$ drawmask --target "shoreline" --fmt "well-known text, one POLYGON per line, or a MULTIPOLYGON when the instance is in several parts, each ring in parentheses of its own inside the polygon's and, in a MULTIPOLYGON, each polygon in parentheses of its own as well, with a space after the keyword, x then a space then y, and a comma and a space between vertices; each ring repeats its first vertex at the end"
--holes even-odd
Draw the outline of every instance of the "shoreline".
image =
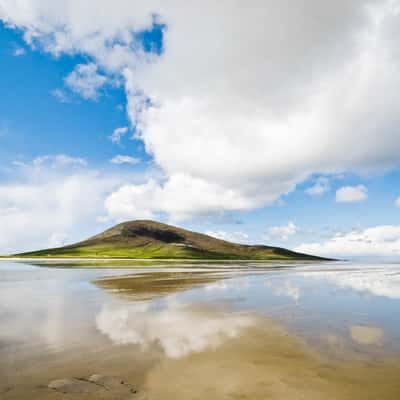
POLYGON ((235 260, 229 259, 225 260, 217 259, 145 259, 113 258, 31 258, 8 257, 4 258, 0 258, 0 267, 9 261, 18 264, 25 264, 39 267, 58 268, 66 268, 77 269, 81 268, 94 269, 104 269, 108 268, 119 269, 160 267, 168 268, 175 267, 187 267, 198 268, 200 267, 236 269, 251 267, 256 268, 271 268, 276 269, 288 267, 314 265, 334 265, 337 261, 324 261, 296 260, 235 260))
POLYGON ((244 263, 248 262, 255 263, 302 263, 307 264, 320 263, 333 263, 338 261, 342 262, 346 260, 320 260, 288 259, 287 260, 281 259, 228 259, 201 259, 179 258, 106 258, 93 258, 71 257, 10 257, 6 256, 4 257, 0 256, 0 261, 38 261, 42 262, 63 261, 69 262, 80 261, 117 261, 140 262, 195 262, 202 263, 206 262, 221 263, 244 263))

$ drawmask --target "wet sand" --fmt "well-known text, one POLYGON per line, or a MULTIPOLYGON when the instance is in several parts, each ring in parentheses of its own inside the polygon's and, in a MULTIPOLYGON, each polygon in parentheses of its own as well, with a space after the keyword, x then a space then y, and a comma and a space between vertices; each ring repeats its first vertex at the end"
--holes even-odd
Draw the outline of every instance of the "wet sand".
POLYGON ((374 361, 360 360, 332 361, 316 351, 306 347, 300 339, 290 336, 281 328, 265 323, 251 329, 238 339, 227 342, 214 351, 194 354, 184 359, 174 360, 165 360, 148 373, 145 386, 150 399, 200 399, 204 398, 223 399, 361 399, 398 399, 400 394, 400 359, 374 361))
POLYGON ((90 354, 63 354, 51 361, 43 362, 43 369, 38 362, 33 370, 27 366, 0 388, 1 398, 5 400, 44 399, 94 399, 99 397, 97 393, 60 393, 47 387, 50 380, 68 377, 84 377, 96 373, 120 377, 138 387, 141 398, 174 400, 203 399, 387 399, 397 400, 400 395, 400 356, 394 354, 389 358, 373 359, 347 356, 342 360, 328 358, 325 354, 305 345, 301 339, 290 335, 281 327, 269 321, 255 319, 253 327, 245 328, 238 337, 226 339, 218 346, 196 353, 191 353, 182 357, 165 357, 156 346, 150 351, 142 352, 135 346, 118 346, 110 353, 103 351, 90 354))
POLYGON ((392 352, 386 353, 381 349, 385 333, 378 327, 354 324, 348 327, 348 337, 356 346, 350 346, 348 341, 328 331, 317 346, 311 344, 276 322, 253 312, 234 311, 225 305, 174 305, 166 309, 148 308, 148 300, 172 295, 192 288, 227 280, 232 274, 220 273, 155 272, 127 277, 114 277, 95 280, 95 285, 118 299, 115 304, 101 309, 97 316, 93 338, 68 348, 61 348, 43 354, 25 344, 25 350, 17 354, 0 342, 0 396, 2 400, 121 399, 175 400, 206 399, 294 399, 345 399, 398 400, 400 396, 400 354, 392 352), (122 396, 107 389, 84 392, 61 392, 47 386, 54 380, 69 378, 87 379, 94 374, 118 377, 136 388, 137 392, 122 396), (379 349, 379 352, 359 351, 366 348, 379 349))

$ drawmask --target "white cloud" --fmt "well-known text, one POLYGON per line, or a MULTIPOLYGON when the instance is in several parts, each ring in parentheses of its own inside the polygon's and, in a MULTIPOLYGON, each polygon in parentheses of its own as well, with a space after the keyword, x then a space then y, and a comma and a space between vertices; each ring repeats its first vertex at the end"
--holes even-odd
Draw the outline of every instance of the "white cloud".
POLYGON ((104 306, 96 318, 96 325, 98 329, 115 343, 122 344, 130 343, 139 345, 145 349, 160 346, 167 356, 173 358, 179 358, 189 354, 203 351, 209 348, 215 348, 222 344, 225 339, 238 336, 242 330, 254 324, 252 318, 247 316, 197 310, 193 312, 191 309, 167 303, 165 308, 152 309, 150 303, 134 303, 129 306, 125 305, 104 306))
POLYGON ((292 236, 296 234, 299 230, 299 229, 294 222, 290 221, 287 225, 276 226, 269 228, 267 233, 262 237, 266 240, 276 239, 287 240, 292 236))
POLYGON ((310 187, 305 190, 307 194, 314 196, 322 195, 324 193, 330 190, 330 187, 328 178, 324 177, 318 177, 315 182, 313 186, 310 187))
POLYGON ((45 155, 39 156, 28 162, 16 161, 12 161, 14 166, 28 171, 35 172, 49 170, 57 170, 73 168, 85 168, 88 164, 86 160, 82 158, 77 157, 73 157, 65 154, 59 154, 57 155, 45 155))
POLYGON ((116 220, 122 220, 136 218, 153 218, 160 213, 166 212, 169 216, 171 221, 180 221, 195 215, 200 216, 209 215, 217 211, 249 209, 257 202, 257 198, 251 199, 244 197, 240 193, 209 182, 201 179, 196 179, 184 174, 172 175, 166 182, 160 183, 152 179, 143 184, 128 184, 122 186, 108 197, 105 204, 109 215, 116 220))
POLYGON ((120 127, 115 129, 114 130, 112 134, 111 133, 110 140, 114 143, 119 144, 121 140, 121 139, 128 131, 128 127, 120 127))
POLYGON ((87 166, 87 162, 85 159, 77 157, 72 157, 68 155, 62 154, 56 155, 48 155, 40 156, 36 158, 32 161, 33 166, 37 167, 42 166, 49 166, 52 168, 58 168, 64 166, 72 166, 85 167, 87 166))
POLYGON ((15 56, 17 57, 22 56, 26 54, 26 50, 22 47, 17 47, 17 49, 16 47, 13 53, 14 55, 15 56))
POLYGON ((330 257, 376 256, 400 256, 400 226, 396 225, 382 225, 360 230, 355 230, 345 233, 337 233, 332 238, 320 243, 305 243, 295 248, 296 251, 330 257))
POLYGON ((60 232, 56 232, 52 234, 49 239, 48 246, 50 248, 54 248, 64 246, 68 238, 68 235, 64 233, 60 232))
POLYGON ((96 226, 96 217, 105 213, 104 201, 108 194, 117 188, 127 178, 123 175, 111 175, 106 173, 88 169, 83 160, 63 155, 56 156, 42 156, 29 163, 18 163, 16 170, 13 170, 13 181, 0 183, 0 225, 6 234, 0 235, 0 254, 5 254, 30 250, 61 244, 68 239, 77 241, 101 228, 96 226))
POLYGON ((400 197, 398 197, 395 202, 395 205, 400 208, 400 197))
POLYGON ((249 238, 249 237, 246 233, 242 232, 228 232, 222 231, 218 230, 220 231, 206 231, 205 234, 216 238, 219 239, 236 243, 247 243, 249 238))
POLYGON ((52 89, 51 93, 56 99, 62 103, 68 103, 69 101, 69 100, 68 96, 64 90, 57 88, 53 90, 52 89))
POLYGON ((107 80, 105 76, 100 74, 97 71, 98 69, 95 63, 90 63, 88 64, 78 64, 72 72, 65 78, 65 82, 68 87, 73 91, 80 95, 85 99, 96 100, 99 96, 99 89, 105 84, 107 80))
POLYGON ((361 202, 367 199, 367 188, 363 185, 359 185, 355 186, 346 186, 339 188, 336 192, 336 201, 339 202, 361 202))
MULTIPOLYGON (((24 30, 26 41, 36 48, 40 47, 53 54, 84 54, 108 76, 118 75, 125 85, 129 116, 148 152, 165 172, 166 181, 156 183, 165 192, 183 174, 196 194, 190 200, 177 189, 172 213, 187 217, 205 212, 252 208, 270 204, 312 175, 342 172, 379 171, 399 165, 398 150, 393 144, 400 141, 400 104, 400 55, 397 38, 400 30, 399 0, 341 0, 330 2, 311 0, 304 4, 288 1, 256 0, 253 7, 244 7, 237 2, 206 0, 195 6, 176 1, 166 3, 155 0, 130 2, 125 0, 96 1, 96 19, 91 6, 83 7, 80 0, 61 0, 55 3, 48 0, 26 1, 2 0, 0 17, 9 24, 24 30), (164 52, 160 55, 145 53, 133 32, 151 28, 155 16, 167 26, 164 35, 164 52), (216 200, 219 192, 225 193, 222 202, 216 200), (199 183, 208 189, 199 191, 199 183), (208 203, 205 211, 202 200, 208 203)), ((81 80, 90 82, 87 97, 93 97, 105 82, 91 66, 95 79, 91 82, 91 72, 81 80)), ((161 211, 169 213, 171 204, 166 200, 161 211)), ((85 94, 87 82, 75 85, 85 94)), ((161 205, 157 202, 154 209, 147 212, 155 213, 161 205)))
POLYGON ((135 184, 123 186, 106 198, 105 205, 106 209, 109 215, 113 218, 120 221, 131 219, 154 219, 154 210, 159 209, 158 202, 162 193, 162 189, 158 186, 156 182, 152 180, 144 184, 138 185, 135 184))
POLYGON ((117 155, 110 160, 111 163, 116 164, 129 164, 134 165, 140 162, 141 161, 137 158, 125 155, 117 155))

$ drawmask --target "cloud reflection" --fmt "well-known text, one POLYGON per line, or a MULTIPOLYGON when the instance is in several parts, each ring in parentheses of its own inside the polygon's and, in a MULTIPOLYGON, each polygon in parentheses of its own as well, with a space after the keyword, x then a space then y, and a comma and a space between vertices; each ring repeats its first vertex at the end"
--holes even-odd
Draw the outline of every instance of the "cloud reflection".
POLYGON ((384 340, 384 332, 381 328, 373 326, 358 325, 354 325, 350 327, 350 333, 351 337, 356 343, 364 345, 382 345, 384 340))
POLYGON ((282 282, 276 282, 276 280, 272 281, 268 280, 264 283, 266 287, 271 289, 274 295, 287 297, 295 301, 296 302, 300 299, 301 293, 299 287, 295 286, 291 281, 287 280, 286 280, 282 282))
POLYGON ((307 273, 303 275, 309 278, 323 279, 328 280, 340 287, 347 288, 363 293, 367 292, 376 296, 380 296, 395 299, 400 299, 400 274, 394 271, 389 266, 381 268, 383 270, 369 270, 366 268, 359 271, 332 271, 307 273))
POLYGON ((35 280, 31 282, 13 282, 9 285, 2 283, 0 293, 0 342, 9 345, 19 345, 23 343, 31 344, 33 350, 37 346, 45 346, 49 348, 60 350, 77 343, 93 343, 93 329, 90 324, 90 318, 91 312, 90 307, 82 307, 83 298, 77 296, 65 280, 35 280), (75 332, 75 335, 70 335, 71 331, 75 332))
POLYGON ((252 325, 254 321, 251 317, 239 314, 236 315, 196 308, 184 307, 169 301, 162 309, 156 308, 150 303, 135 303, 126 305, 116 304, 104 306, 96 318, 96 327, 116 344, 138 344, 145 350, 156 344, 160 346, 167 356, 173 358, 179 358, 194 352, 200 352, 208 348, 216 348, 226 339, 238 336, 243 329, 252 325))

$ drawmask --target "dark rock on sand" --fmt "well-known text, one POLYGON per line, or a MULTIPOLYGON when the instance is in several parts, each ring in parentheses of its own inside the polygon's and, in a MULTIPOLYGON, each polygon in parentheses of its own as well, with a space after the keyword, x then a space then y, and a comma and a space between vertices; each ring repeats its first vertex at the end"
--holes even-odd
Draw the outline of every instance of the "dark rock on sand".
POLYGON ((48 388, 53 389, 59 392, 66 393, 92 393, 101 390, 102 388, 95 385, 94 384, 83 379, 71 378, 66 379, 62 379, 51 381, 48 386, 48 388))
POLYGON ((95 374, 91 376, 87 379, 91 382, 103 387, 108 390, 113 391, 119 393, 134 394, 138 392, 135 387, 129 384, 118 378, 114 377, 107 376, 95 374))
POLYGON ((64 394, 74 394, 74 398, 79 399, 85 398, 85 395, 94 394, 102 399, 125 400, 133 400, 144 399, 143 395, 139 395, 136 388, 132 385, 119 378, 103 375, 95 374, 87 378, 69 378, 54 380, 48 384, 48 388, 64 394))

